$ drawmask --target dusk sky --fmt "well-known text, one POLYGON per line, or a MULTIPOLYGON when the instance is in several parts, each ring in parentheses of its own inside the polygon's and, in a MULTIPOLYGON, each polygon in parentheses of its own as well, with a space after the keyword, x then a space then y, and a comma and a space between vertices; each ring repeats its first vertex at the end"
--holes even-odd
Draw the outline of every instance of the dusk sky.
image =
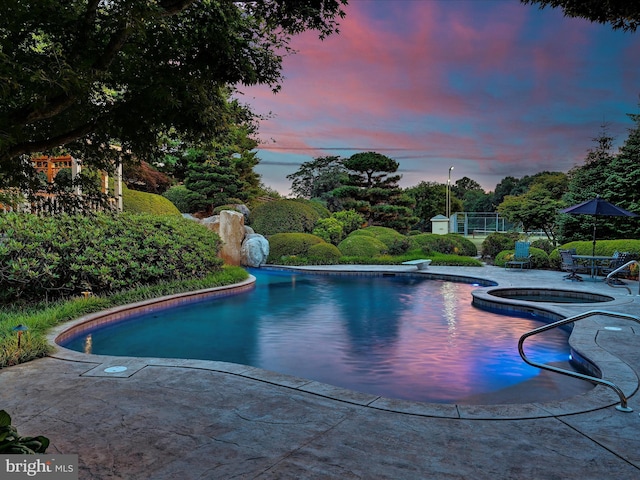
POLYGON ((321 41, 312 31, 295 38, 292 46, 299 52, 284 59, 282 91, 274 95, 268 87, 243 87, 241 101, 249 104, 256 113, 273 117, 261 122, 258 172, 264 184, 288 195, 291 182, 284 177, 298 170, 300 164, 320 156, 335 155, 347 158, 357 152, 376 151, 399 161, 402 187, 411 187, 423 181, 447 182, 449 166, 454 166, 451 176, 452 182, 466 175, 490 192, 504 176, 522 177, 546 170, 566 172, 583 161, 605 121, 618 149, 633 125, 626 113, 640 113, 640 33, 625 33, 580 19, 565 18, 561 10, 521 4, 518 0, 350 0, 338 34, 321 41))

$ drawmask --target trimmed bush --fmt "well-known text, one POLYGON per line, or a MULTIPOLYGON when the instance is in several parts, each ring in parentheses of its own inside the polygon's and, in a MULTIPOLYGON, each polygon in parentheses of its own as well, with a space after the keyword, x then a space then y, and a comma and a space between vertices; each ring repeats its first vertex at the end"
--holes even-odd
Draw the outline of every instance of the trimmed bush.
POLYGON ((133 190, 127 188, 123 184, 123 203, 124 211, 130 213, 145 213, 157 215, 180 215, 180 210, 167 198, 160 195, 133 190))
POLYGON ((11 213, 0 215, 0 234, 5 235, 0 247, 0 302, 11 302, 17 299, 30 300, 54 299, 76 295, 85 290, 100 294, 175 279, 201 278, 221 268, 222 262, 217 256, 220 245, 219 237, 202 225, 178 216, 141 215, 124 213, 119 215, 99 214, 88 216, 74 216, 62 215, 47 217, 11 213))
POLYGON ((481 249, 483 257, 495 258, 502 251, 515 248, 515 242, 520 238, 520 234, 516 232, 502 233, 495 232, 488 235, 482 244, 481 249))
POLYGON ((363 230, 359 230, 354 232, 342 241, 337 247, 344 256, 373 258, 388 253, 388 247, 384 243, 373 236, 367 234, 357 233, 363 230))
MULTIPOLYGON (((635 255, 635 258, 640 260, 640 240, 630 239, 620 239, 618 240, 597 240, 596 245, 595 255, 602 256, 610 256, 616 252, 629 252, 635 255)), ((552 251, 549 256, 550 264, 552 268, 560 270, 561 261, 559 250, 571 249, 575 249, 578 255, 591 255, 593 250, 593 245, 592 241, 574 241, 562 245, 552 251)))
POLYGON ((379 226, 372 226, 353 231, 350 235, 365 235, 373 237, 384 243, 387 247, 391 247, 399 242, 402 242, 406 237, 402 234, 391 228, 379 226))
POLYGON ((266 262, 276 264, 281 263, 282 257, 297 256, 307 256, 309 251, 310 247, 317 244, 326 243, 322 238, 311 234, 299 233, 278 233, 269 237, 269 247, 270 253, 266 262))
POLYGON ((329 243, 319 243, 310 247, 308 251, 308 257, 309 263, 316 264, 338 264, 342 255, 340 251, 336 246, 329 243))
POLYGON ((254 208, 249 217, 249 224, 256 232, 266 236, 270 236, 279 233, 311 233, 320 216, 316 210, 306 202, 285 199, 264 203, 254 208))
POLYGON ((477 254, 477 248, 471 241, 458 234, 450 234, 440 235, 428 233, 422 233, 422 234, 410 236, 411 248, 421 248, 427 255, 431 252, 436 252, 446 254, 455 254, 463 256, 475 257, 477 254))

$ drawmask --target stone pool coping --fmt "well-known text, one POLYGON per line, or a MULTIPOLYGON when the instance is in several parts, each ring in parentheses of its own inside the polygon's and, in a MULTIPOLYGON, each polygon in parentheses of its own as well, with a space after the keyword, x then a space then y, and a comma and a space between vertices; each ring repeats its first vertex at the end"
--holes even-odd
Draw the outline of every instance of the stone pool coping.
MULTIPOLYGON (((557 401, 519 404, 481 405, 435 404, 392 399, 353 391, 302 378, 282 374, 244 365, 213 361, 182 359, 165 359, 141 357, 119 357, 89 354, 73 351, 60 346, 56 341, 98 325, 121 320, 133 314, 216 296, 236 294, 254 287, 255 277, 235 285, 178 294, 113 308, 81 317, 53 328, 46 338, 55 347, 50 357, 88 364, 82 377, 113 377, 128 378, 148 366, 202 369, 235 375, 268 384, 310 393, 338 401, 385 411, 432 417, 459 419, 523 419, 553 417, 576 414, 610 407, 619 404, 618 396, 608 387, 598 386, 583 394, 557 401), (113 367, 126 367, 126 370, 104 371, 113 367)), ((411 267, 377 266, 334 266, 330 267, 278 267, 279 269, 296 270, 319 273, 348 273, 361 275, 400 274, 422 275, 443 280, 462 281, 473 283, 487 283, 493 286, 480 288, 473 294, 482 300, 484 295, 498 301, 498 305, 524 309, 528 312, 537 311, 541 314, 564 318, 569 315, 568 310, 557 304, 537 305, 532 302, 499 298, 486 292, 500 283, 484 277, 463 273, 434 272, 426 270, 417 272, 411 267)), ((638 377, 628 365, 597 345, 597 332, 613 322, 608 318, 600 318, 596 316, 582 321, 575 326, 570 338, 570 346, 580 356, 597 367, 604 378, 617 384, 629 398, 638 388, 638 377)), ((617 299, 604 305, 629 303, 626 299, 617 299)), ((622 325, 621 329, 629 329, 629 325, 622 325)))

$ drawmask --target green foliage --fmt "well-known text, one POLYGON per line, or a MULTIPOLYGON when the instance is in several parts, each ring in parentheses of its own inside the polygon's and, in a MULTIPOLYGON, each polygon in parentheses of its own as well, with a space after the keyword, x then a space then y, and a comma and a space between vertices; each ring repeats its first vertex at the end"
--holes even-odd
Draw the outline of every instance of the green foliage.
POLYGON ((339 263, 339 261, 342 255, 340 251, 336 246, 329 243, 319 243, 311 246, 308 250, 307 256, 310 264, 319 264, 326 265, 339 263))
POLYGON ((315 200, 310 200, 299 198, 292 200, 307 205, 314 209, 320 218, 327 218, 331 216, 331 212, 327 209, 321 201, 315 200))
POLYGON ((299 197, 310 199, 315 198, 323 199, 329 201, 330 197, 329 192, 343 185, 348 179, 347 173, 342 163, 342 158, 335 156, 316 157, 311 161, 303 162, 300 167, 295 173, 287 175, 287 179, 292 181, 291 191, 299 197))
POLYGON ((352 155, 349 159, 344 160, 343 164, 349 173, 347 182, 342 186, 335 189, 331 192, 331 197, 338 200, 343 209, 353 209, 360 213, 366 220, 368 225, 379 225, 393 228, 400 231, 408 231, 411 226, 417 222, 418 218, 413 216, 412 208, 414 204, 413 199, 402 191, 398 186, 401 175, 388 175, 397 171, 399 164, 395 160, 375 152, 366 152, 352 155))
POLYGON ((357 233, 362 231, 360 230, 354 232, 337 245, 338 248, 344 256, 353 257, 363 257, 371 259, 379 256, 388 252, 389 247, 383 242, 371 235, 357 233))
POLYGON ((294 232, 303 233, 311 233, 320 216, 315 208, 311 206, 309 202, 305 202, 284 199, 264 203, 254 208, 251 212, 249 219, 249 223, 256 232, 266 236, 270 236, 279 233, 290 233, 294 232))
POLYGON ((178 185, 172 187, 161 195, 166 198, 175 205, 178 210, 182 213, 191 213, 197 211, 197 206, 201 200, 201 196, 195 192, 192 191, 183 185, 178 185))
POLYGON ((163 196, 129 189, 123 185, 123 208, 125 212, 137 214, 172 215, 179 215, 180 211, 169 199, 163 196))
POLYGON ((266 263, 280 264, 283 257, 292 256, 307 256, 310 248, 315 244, 326 243, 323 239, 315 235, 304 233, 278 233, 269 236, 269 255, 266 263))
POLYGON ((537 239, 532 242, 531 243, 531 247, 533 247, 538 248, 543 250, 548 254, 550 254, 554 249, 553 243, 546 239, 537 239))
POLYGON ((502 251, 515 248, 515 242, 520 238, 520 234, 516 232, 503 233, 495 232, 488 235, 483 242, 481 247, 482 255, 483 257, 494 258, 502 251))
MULTIPOLYGON (((415 226, 422 231, 431 231, 432 225, 430 219, 439 214, 446 212, 446 185, 435 182, 426 182, 422 181, 416 186, 407 189, 406 193, 414 199, 415 204, 414 213, 418 219, 415 226)), ((451 212, 457 212, 463 210, 463 203, 452 194, 451 203, 451 212)))
MULTIPOLYGON (((616 252, 628 252, 632 254, 640 261, 640 240, 632 239, 621 239, 617 240, 597 240, 596 245, 595 256, 611 256, 616 252)), ((577 255, 592 255, 593 247, 592 241, 574 241, 563 244, 549 254, 550 264, 553 268, 559 269, 561 264, 559 250, 564 250, 575 249, 577 255)))
POLYGON ((342 225, 344 235, 349 235, 350 233, 363 227, 364 222, 364 218, 358 213, 354 210, 350 209, 351 210, 342 210, 338 212, 333 213, 332 217, 339 221, 342 225))
POLYGON ((313 234, 318 236, 327 242, 336 245, 344 238, 344 233, 342 224, 334 217, 326 218, 319 219, 313 231, 313 234))
POLYGON ((0 247, 0 302, 12 302, 18 299, 58 298, 77 294, 88 289, 98 294, 167 280, 203 277, 213 271, 219 270, 222 261, 216 256, 220 246, 220 238, 205 227, 179 216, 162 216, 127 214, 115 215, 100 214, 89 217, 61 215, 41 218, 26 214, 0 214, 0 233, 7 237, 0 247))
MULTIPOLYGON (((113 0, 105 2, 17 1, 4 2, 0 23, 0 76, 3 80, 0 90, 0 174, 25 172, 30 168, 21 156, 64 146, 68 152, 93 164, 120 154, 110 147, 117 142, 122 151, 145 159, 161 153, 157 140, 162 133, 172 130, 192 141, 220 134, 230 129, 229 85, 265 84, 277 90, 282 79, 283 52, 290 52, 292 36, 314 29, 321 39, 337 31, 339 19, 344 16, 344 0, 316 2, 281 1, 267 2, 113 0)), ((11 177, 17 182, 22 178, 19 174, 11 177)))
MULTIPOLYGON (((538 248, 530 247, 531 261, 531 269, 546 269, 550 267, 549 255, 545 251, 538 248)), ((494 259, 494 266, 504 267, 507 261, 512 260, 516 250, 512 249, 503 251, 497 254, 494 259)))
POLYGON ((11 425, 11 418, 5 410, 0 410, 0 454, 4 455, 13 454, 17 455, 32 454, 40 454, 45 453, 50 443, 49 439, 43 436, 29 437, 21 437, 18 433, 16 428, 11 425))
POLYGON ((400 233, 388 227, 376 226, 372 226, 354 231, 349 235, 364 235, 373 237, 380 241, 389 248, 405 239, 406 237, 400 233))
POLYGON ((453 254, 474 257, 477 255, 477 248, 473 242, 458 234, 448 234, 442 235, 423 233, 424 234, 413 235, 409 237, 411 242, 411 248, 421 248, 425 253, 436 252, 447 254, 453 254))
POLYGON ((614 30, 620 29, 624 31, 635 32, 640 25, 640 9, 637 4, 633 2, 614 0, 584 1, 568 0, 520 0, 525 4, 537 4, 541 8, 548 6, 554 8, 561 7, 565 16, 581 18, 602 24, 610 24, 614 30))
POLYGON ((247 271, 240 267, 224 266, 222 270, 211 273, 202 278, 188 278, 184 280, 170 280, 116 292, 103 297, 93 295, 87 298, 77 297, 67 300, 40 302, 35 304, 6 306, 0 310, 0 368, 11 366, 45 356, 52 350, 45 337, 48 329, 60 323, 112 307, 128 304, 172 294, 228 285, 244 281, 248 276, 247 271), (29 330, 22 335, 21 345, 18 349, 16 334, 11 329, 18 324, 28 325, 29 330))

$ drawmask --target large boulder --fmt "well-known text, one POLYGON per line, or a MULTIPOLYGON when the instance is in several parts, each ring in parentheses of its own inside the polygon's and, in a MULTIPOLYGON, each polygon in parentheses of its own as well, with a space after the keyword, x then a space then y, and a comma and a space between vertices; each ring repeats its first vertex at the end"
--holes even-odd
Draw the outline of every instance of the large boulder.
POLYGON ((253 267, 259 267, 264 264, 265 264, 269 254, 269 242, 265 237, 259 234, 252 233, 246 235, 242 245, 241 251, 242 257, 241 261, 242 265, 253 267))
POLYGON ((217 232, 222 240, 223 244, 220 252, 220 256, 227 265, 241 265, 241 247, 245 236, 244 219, 244 214, 229 210, 225 210, 220 212, 217 232))

